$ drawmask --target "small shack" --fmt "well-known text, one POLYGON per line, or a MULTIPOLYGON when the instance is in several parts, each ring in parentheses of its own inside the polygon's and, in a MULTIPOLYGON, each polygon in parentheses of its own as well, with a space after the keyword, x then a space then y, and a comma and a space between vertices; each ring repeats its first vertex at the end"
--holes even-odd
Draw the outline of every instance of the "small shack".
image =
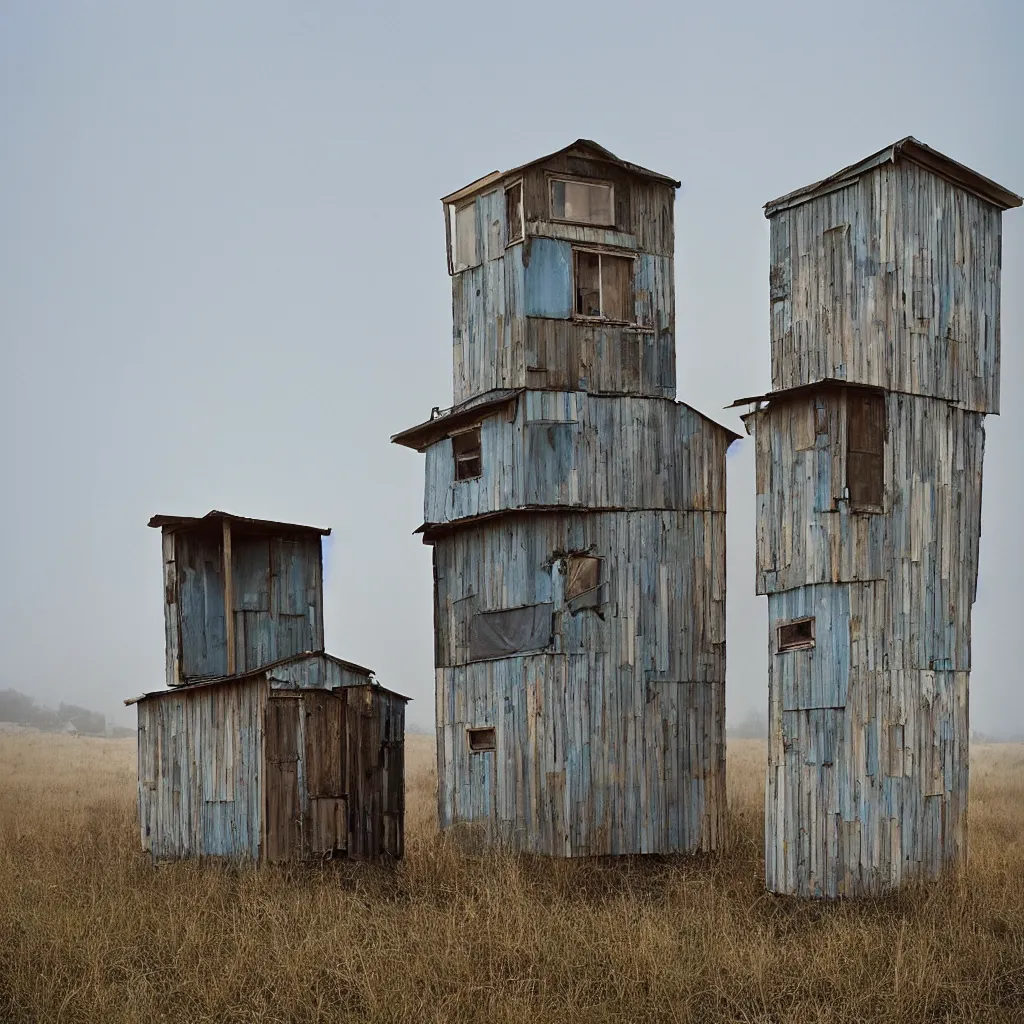
POLYGON ((405 697, 375 683, 372 671, 324 652, 321 538, 330 530, 240 517, 214 511, 201 518, 156 516, 148 524, 163 531, 167 688, 125 701, 138 707, 140 841, 156 861, 196 856, 242 858, 278 863, 337 857, 398 859, 403 853, 405 697))

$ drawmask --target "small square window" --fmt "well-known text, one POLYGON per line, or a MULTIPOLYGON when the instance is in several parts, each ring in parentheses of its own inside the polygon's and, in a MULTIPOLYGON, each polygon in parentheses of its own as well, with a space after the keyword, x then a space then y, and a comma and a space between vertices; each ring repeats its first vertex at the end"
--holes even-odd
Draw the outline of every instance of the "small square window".
POLYGON ((815 647, 815 617, 809 617, 778 624, 777 629, 778 642, 777 646, 778 652, 810 648, 815 647))
POLYGON ((566 574, 564 595, 571 613, 585 608, 594 608, 599 606, 600 578, 601 559, 595 556, 576 554, 566 557, 566 574))
POLYGON ((468 744, 471 752, 481 752, 494 751, 496 748, 496 731, 494 727, 480 727, 476 728, 467 728, 467 734, 468 744))
POLYGON ((586 224, 606 226, 614 226, 614 194, 612 185, 608 184, 558 179, 552 179, 550 185, 550 206, 552 218, 586 224))
POLYGON ((455 477, 456 481, 476 478, 482 476, 481 439, 480 427, 472 429, 452 436, 453 455, 455 464, 455 477))
POLYGON ((633 321, 633 278, 634 262, 633 258, 577 249, 574 254, 575 292, 575 311, 578 316, 604 319, 616 322, 628 323, 633 321))
POLYGON ((505 190, 506 240, 506 244, 511 244, 522 240, 524 236, 524 221, 522 191, 522 182, 518 181, 509 186, 505 190))

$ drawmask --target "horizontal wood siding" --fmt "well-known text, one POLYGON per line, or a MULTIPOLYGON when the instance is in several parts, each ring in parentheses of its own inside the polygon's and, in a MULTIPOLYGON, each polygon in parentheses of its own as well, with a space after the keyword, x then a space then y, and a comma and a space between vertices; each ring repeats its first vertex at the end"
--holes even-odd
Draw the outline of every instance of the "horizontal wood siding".
POLYGON ((912 163, 904 161, 877 167, 846 187, 776 214, 771 218, 772 386, 778 390, 832 377, 950 401, 976 412, 999 412, 1001 210, 912 163))
POLYGON ((265 683, 248 681, 178 691, 138 702, 139 746, 139 803, 142 846, 157 860, 204 856, 259 859, 263 818, 261 778, 263 730, 262 709, 267 690, 265 683))
POLYGON ((504 410, 481 421, 482 476, 456 481, 451 439, 443 439, 427 449, 424 522, 439 524, 498 511, 538 505, 725 511, 724 458, 731 435, 685 405, 657 399, 599 397, 579 392, 527 392, 520 400, 512 420, 504 410))

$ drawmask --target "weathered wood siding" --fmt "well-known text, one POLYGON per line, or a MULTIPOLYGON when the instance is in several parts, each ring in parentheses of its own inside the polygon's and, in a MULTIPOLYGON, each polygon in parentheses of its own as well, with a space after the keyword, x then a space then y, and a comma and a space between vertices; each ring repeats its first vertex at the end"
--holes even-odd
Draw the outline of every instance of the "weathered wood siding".
MULTIPOLYGON (((324 647, 321 547, 318 534, 276 535, 237 533, 231 541, 232 581, 231 613, 234 623, 234 674, 242 674, 287 657, 324 647)), ((167 682, 169 686, 228 674, 222 534, 219 521, 214 528, 164 529, 165 630, 167 650, 167 682)))
POLYGON ((260 858, 263 826, 263 794, 261 782, 263 711, 267 690, 266 682, 249 680, 193 689, 183 689, 138 702, 139 805, 142 846, 157 860, 193 857, 260 858))
POLYGON ((400 859, 404 848, 404 698, 369 682, 367 675, 327 655, 311 655, 242 679, 178 689, 145 697, 138 702, 139 802, 142 846, 157 860, 204 857, 292 862, 339 856, 363 859, 400 859))
POLYGON ((907 160, 876 167, 848 186, 775 214, 771 219, 771 291, 772 387, 779 390, 831 377, 881 387, 888 390, 946 399, 970 410, 995 413, 999 410, 1001 210, 907 160))
POLYGON ((528 388, 628 393, 671 398, 675 396, 673 187, 640 180, 592 157, 566 157, 510 177, 472 200, 476 217, 476 264, 453 275, 453 398, 455 405, 495 388, 528 388), (573 245, 583 245, 634 257, 634 324, 626 326, 577 319, 574 314, 573 245), (548 211, 549 174, 565 173, 614 183, 616 226, 608 228, 551 221, 548 211), (525 230, 523 242, 507 244, 504 187, 519 177, 523 177, 525 230))
POLYGON ((456 481, 451 439, 443 439, 427 449, 424 522, 438 524, 498 511, 533 506, 583 506, 593 508, 626 508, 725 511, 724 457, 731 435, 686 405, 666 400, 588 395, 581 392, 527 392, 521 396, 513 417, 503 410, 481 419, 482 475, 477 478, 456 481))
MULTIPOLYGON (((815 198, 771 203, 772 388, 794 388, 831 378, 882 390, 829 386, 773 398, 748 420, 755 434, 757 478, 757 591, 768 595, 770 735, 766 799, 766 871, 769 890, 806 896, 878 895, 910 880, 933 876, 965 855, 968 766, 968 681, 971 664, 971 615, 977 584, 985 415, 999 406, 1000 208, 898 154, 901 143, 885 159, 815 198), (814 645, 792 625, 792 646, 783 650, 779 626, 809 617, 814 619, 814 645), (884 438, 879 451, 877 430, 884 413, 884 438)), ((930 150, 933 163, 954 180, 969 180, 972 173, 930 150)), ((975 184, 1007 202, 1017 199, 991 182, 975 184)))
POLYGON ((457 529, 434 539, 439 805, 442 828, 464 821, 484 825, 489 840, 552 855, 691 852, 715 847, 721 836, 724 810, 725 512, 530 513, 457 529), (551 604, 552 640, 545 653, 471 662, 468 637, 474 614, 532 604, 551 604), (563 557, 582 551, 602 558, 599 606, 573 612, 564 595, 563 557), (498 755, 469 750, 466 728, 496 727, 498 755))

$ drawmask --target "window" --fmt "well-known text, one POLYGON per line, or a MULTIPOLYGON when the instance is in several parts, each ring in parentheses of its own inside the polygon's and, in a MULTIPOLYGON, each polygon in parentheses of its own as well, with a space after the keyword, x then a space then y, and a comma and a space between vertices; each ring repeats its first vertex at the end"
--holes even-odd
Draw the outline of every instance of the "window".
POLYGON ((506 245, 523 240, 524 235, 524 221, 522 191, 522 182, 518 181, 505 189, 506 245))
POLYGON ((779 624, 777 628, 778 641, 777 648, 779 653, 792 650, 811 648, 815 646, 815 620, 813 616, 779 624))
POLYGON ((550 646, 552 637, 553 607, 550 603, 476 613, 470 623, 469 644, 470 662, 505 657, 524 652, 543 650, 550 646))
POLYGON ((452 267, 454 273, 476 265, 480 262, 477 250, 476 211, 476 201, 471 201, 461 207, 449 206, 449 228, 452 253, 452 267))
POLYGON ((884 487, 884 446, 886 430, 885 401, 884 395, 847 390, 847 483, 849 503, 852 509, 870 511, 881 511, 883 507, 884 487))
POLYGON ((467 728, 467 736, 469 748, 471 752, 481 752, 494 751, 496 748, 496 731, 494 727, 479 727, 475 728, 467 728))
POLYGON ((575 249, 574 253, 575 303, 575 313, 579 316, 627 323, 633 321, 633 258, 575 249))
POLYGON ((453 455, 455 464, 455 477, 457 481, 480 477, 482 473, 481 444, 481 435, 479 426, 470 430, 459 433, 452 436, 453 455))
POLYGON ((572 221, 585 224, 608 226, 614 226, 614 201, 613 186, 605 184, 559 179, 552 179, 550 183, 550 210, 552 219, 572 221))
POLYGON ((571 613, 587 608, 597 608, 600 604, 600 575, 601 559, 593 555, 575 554, 567 557, 565 561, 565 576, 564 597, 571 613))

